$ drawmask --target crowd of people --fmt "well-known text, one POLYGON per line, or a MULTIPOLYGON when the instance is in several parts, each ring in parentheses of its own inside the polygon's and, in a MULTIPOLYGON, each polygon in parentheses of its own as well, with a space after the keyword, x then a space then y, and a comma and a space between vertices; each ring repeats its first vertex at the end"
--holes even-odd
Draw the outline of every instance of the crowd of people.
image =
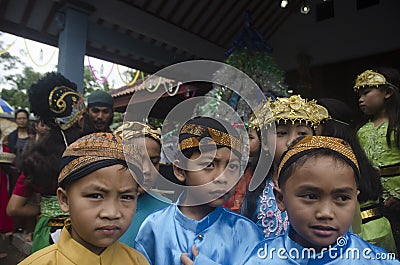
POLYGON ((1 151, 8 155, 1 165, 0 233, 11 233, 22 227, 32 234, 32 254, 20 264, 239 264, 383 264, 399 264, 398 253, 400 246, 400 108, 400 73, 393 68, 379 67, 355 75, 353 88, 359 99, 358 104, 365 117, 357 124, 354 119, 353 110, 339 99, 305 99, 300 96, 269 98, 255 109, 250 120, 239 125, 220 118, 197 116, 186 121, 179 127, 178 152, 171 164, 176 182, 184 186, 176 200, 165 197, 157 188, 162 147, 161 130, 141 121, 126 121, 113 132, 110 128, 113 120, 113 98, 107 92, 95 91, 85 101, 74 84, 60 74, 50 73, 30 87, 29 99, 31 112, 38 118, 34 129, 29 127, 27 110, 15 111, 18 129, 6 138, 1 151), (15 217, 23 217, 29 224, 20 223, 15 217), (260 182, 256 189, 249 188, 254 181, 260 182), (34 229, 28 226, 34 222, 34 229))

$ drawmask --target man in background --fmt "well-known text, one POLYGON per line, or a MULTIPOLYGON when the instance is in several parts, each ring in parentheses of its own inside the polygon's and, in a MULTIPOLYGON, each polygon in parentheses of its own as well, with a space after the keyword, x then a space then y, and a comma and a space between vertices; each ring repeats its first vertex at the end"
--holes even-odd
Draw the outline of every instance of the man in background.
POLYGON ((86 115, 85 116, 85 123, 84 134, 88 134, 96 132, 111 132, 110 125, 112 124, 114 115, 113 106, 114 102, 112 97, 109 93, 100 90, 96 90, 91 93, 88 98, 86 115))

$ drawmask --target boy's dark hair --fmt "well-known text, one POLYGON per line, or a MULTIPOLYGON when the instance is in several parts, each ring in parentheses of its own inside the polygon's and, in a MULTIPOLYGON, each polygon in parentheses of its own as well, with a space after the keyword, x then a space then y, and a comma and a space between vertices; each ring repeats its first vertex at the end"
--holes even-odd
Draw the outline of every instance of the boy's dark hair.
MULTIPOLYGON (((310 150, 305 154, 296 158, 285 168, 283 168, 278 177, 278 184, 281 189, 284 189, 285 187, 286 182, 288 179, 292 174, 293 170, 300 166, 304 165, 304 164, 309 158, 326 157, 333 157, 335 160, 340 161, 345 164, 352 168, 348 163, 349 162, 345 160, 342 155, 341 155, 335 151, 328 149, 322 148, 310 150)), ((355 172, 354 172, 354 177, 358 187, 357 173, 355 172)))
POLYGON ((15 112, 14 118, 17 119, 17 115, 22 112, 26 114, 28 120, 29 118, 29 112, 27 110, 23 109, 17 109, 15 112))
POLYGON ((360 175, 361 181, 359 181, 358 187, 360 191, 358 198, 359 202, 363 203, 369 200, 376 200, 382 196, 382 186, 379 175, 379 171, 374 168, 367 157, 358 140, 355 130, 349 125, 353 120, 353 112, 349 106, 340 100, 324 98, 318 100, 318 103, 328 109, 329 114, 333 118, 327 120, 323 123, 322 136, 329 136, 343 139, 350 144, 351 147, 357 158, 360 170, 360 175))

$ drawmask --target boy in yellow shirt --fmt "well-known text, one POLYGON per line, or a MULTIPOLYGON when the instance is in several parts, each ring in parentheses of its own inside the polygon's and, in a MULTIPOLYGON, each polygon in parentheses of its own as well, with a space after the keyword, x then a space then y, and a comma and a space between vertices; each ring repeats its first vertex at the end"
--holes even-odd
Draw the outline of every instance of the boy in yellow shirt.
POLYGON ((56 244, 52 245, 34 253, 19 264, 78 264, 82 265, 89 264, 149 264, 144 256, 135 250, 118 241, 119 237, 127 230, 133 218, 137 201, 137 183, 135 178, 141 178, 141 157, 138 146, 130 145, 129 152, 125 152, 126 158, 124 155, 121 138, 110 133, 96 133, 82 137, 68 147, 64 153, 61 162, 61 172, 58 179, 59 187, 56 194, 62 211, 70 213, 70 223, 65 225, 56 244))

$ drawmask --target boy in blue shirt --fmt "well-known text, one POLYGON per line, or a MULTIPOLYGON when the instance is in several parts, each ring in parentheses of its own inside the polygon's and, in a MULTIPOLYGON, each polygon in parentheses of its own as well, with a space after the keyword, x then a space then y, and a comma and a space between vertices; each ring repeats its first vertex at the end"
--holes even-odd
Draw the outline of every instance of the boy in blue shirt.
POLYGON ((350 146, 343 140, 338 138, 319 136, 306 136, 295 141, 283 155, 278 170, 278 185, 274 189, 277 204, 281 211, 287 210, 290 226, 285 234, 265 240, 258 244, 251 255, 244 264, 349 264, 399 264, 394 253, 388 253, 383 249, 368 243, 356 235, 348 232, 352 222, 357 203, 359 172, 358 162, 350 146))
POLYGON ((206 117, 199 117, 187 121, 182 127, 179 134, 179 148, 181 153, 178 159, 174 161, 174 174, 187 188, 180 197, 177 203, 151 214, 142 224, 135 241, 135 248, 144 254, 151 264, 222 264, 231 265, 240 264, 244 256, 248 256, 253 248, 263 237, 262 231, 252 222, 246 218, 222 207, 222 206, 234 192, 235 185, 240 176, 242 141, 236 130, 231 124, 206 117))

